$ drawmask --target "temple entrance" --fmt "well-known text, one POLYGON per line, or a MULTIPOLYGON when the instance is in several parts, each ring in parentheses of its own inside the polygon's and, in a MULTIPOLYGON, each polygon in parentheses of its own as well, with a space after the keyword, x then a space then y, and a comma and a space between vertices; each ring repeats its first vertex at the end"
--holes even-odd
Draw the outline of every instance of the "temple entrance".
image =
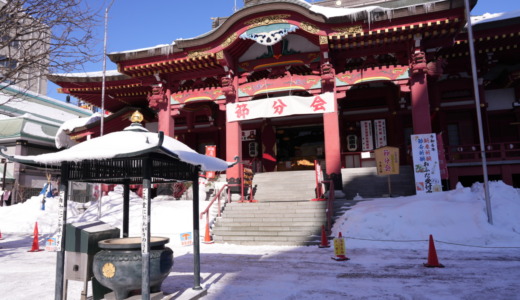
POLYGON ((321 160, 325 159, 323 125, 309 125, 307 126, 282 126, 276 127, 276 149, 277 171, 298 170, 314 170, 314 160, 321 160))

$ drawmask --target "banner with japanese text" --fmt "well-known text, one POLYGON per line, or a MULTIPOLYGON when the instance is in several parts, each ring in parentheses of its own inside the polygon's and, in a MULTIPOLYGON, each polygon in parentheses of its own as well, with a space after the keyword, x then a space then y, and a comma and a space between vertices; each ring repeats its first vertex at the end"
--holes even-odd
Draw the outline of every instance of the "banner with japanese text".
MULTIPOLYGON (((216 145, 206 145, 205 148, 205 155, 213 157, 216 157, 216 145)), ((206 171, 206 177, 207 179, 211 179, 215 178, 215 171, 206 171)))
POLYGON ((437 192, 441 192, 442 188, 441 177, 439 165, 439 158, 437 144, 437 139, 435 133, 425 134, 411 135, 411 142, 413 158, 416 192, 417 194, 437 192))
POLYGON ((362 151, 370 151, 374 149, 373 137, 372 128, 372 121, 370 120, 366 120, 364 121, 360 121, 361 129, 362 147, 362 151))
POLYGON ((307 114, 329 113, 335 111, 335 101, 333 93, 325 93, 319 95, 308 97, 292 96, 276 97, 259 100, 235 103, 230 103, 226 105, 227 122, 230 122, 263 118, 270 118, 288 116, 292 115, 307 114))
POLYGON ((374 121, 375 143, 375 148, 380 148, 386 146, 387 146, 386 124, 386 119, 377 119, 375 120, 374 121))

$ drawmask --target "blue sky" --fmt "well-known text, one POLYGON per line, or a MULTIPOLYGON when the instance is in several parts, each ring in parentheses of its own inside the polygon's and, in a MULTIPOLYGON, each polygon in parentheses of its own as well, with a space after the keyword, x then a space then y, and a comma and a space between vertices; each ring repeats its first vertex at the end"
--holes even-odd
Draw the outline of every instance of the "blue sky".
MULTIPOLYGON (((243 7, 243 0, 146 0, 115 0, 109 12, 108 25, 108 38, 107 49, 108 53, 149 47, 161 44, 167 44, 179 38, 191 38, 207 32, 211 29, 211 17, 223 17, 231 15, 234 10, 235 3, 239 9, 243 7)), ((488 12, 493 13, 520 10, 520 0, 479 0, 477 5, 472 11, 472 15, 480 15, 488 12)), ((50 82, 47 95, 63 101, 67 95, 56 93, 57 86, 50 82)), ((102 17, 97 33, 98 39, 98 48, 100 55, 103 50, 103 34, 104 26, 102 17)), ((99 7, 103 12, 112 0, 89 0, 88 4, 94 7, 99 7)), ((94 63, 90 63, 83 66, 85 71, 102 71, 102 61, 94 63)), ((116 69, 115 65, 107 59, 107 70, 116 69)))

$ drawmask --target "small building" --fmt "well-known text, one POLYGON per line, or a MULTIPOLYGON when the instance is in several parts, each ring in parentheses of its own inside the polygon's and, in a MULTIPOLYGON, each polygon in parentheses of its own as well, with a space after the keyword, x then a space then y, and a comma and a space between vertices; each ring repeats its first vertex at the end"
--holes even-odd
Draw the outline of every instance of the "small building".
MULTIPOLYGON (((313 1, 291 0, 265 0, 261 1, 244 1, 245 6, 229 17, 213 19, 213 30, 199 36, 149 48, 112 53, 107 55, 119 68, 107 75, 105 109, 114 114, 129 106, 153 109, 156 117, 147 124, 203 153, 208 145, 216 145, 216 156, 229 161, 238 154, 241 160, 250 162, 257 172, 312 169, 314 160, 321 161, 327 178, 334 180, 336 189, 341 189, 341 168, 375 167, 374 150, 386 145, 399 148, 401 166, 411 166, 410 134, 438 133, 443 141, 449 175, 449 187, 454 188, 457 182, 470 183, 482 177, 477 117, 466 26, 464 0, 313 1)), ((484 137, 490 178, 520 187, 520 36, 520 13, 510 13, 472 17, 484 137)), ((50 76, 50 80, 61 86, 60 91, 97 106, 101 106, 102 75, 98 73, 50 76)), ((238 167, 234 167, 225 174, 229 183, 240 183, 238 167)), ((100 133, 89 129, 92 136, 100 133)))
MULTIPOLYGON (((0 94, 0 147, 7 147, 6 153, 10 155, 36 155, 56 151, 55 137, 61 124, 70 119, 90 116, 92 112, 74 105, 21 89, 13 85, 1 88, 0 94)), ((1 186, 3 190, 11 191, 11 203, 21 202, 39 192, 47 181, 46 174, 38 170, 15 163, 9 163, 3 160, 0 166, 1 186)))

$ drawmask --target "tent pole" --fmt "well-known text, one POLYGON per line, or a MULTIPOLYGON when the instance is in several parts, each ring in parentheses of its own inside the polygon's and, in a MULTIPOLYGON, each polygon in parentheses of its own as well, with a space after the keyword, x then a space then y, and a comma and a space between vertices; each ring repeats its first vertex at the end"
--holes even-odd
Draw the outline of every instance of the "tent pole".
POLYGON ((199 222, 199 189, 198 176, 201 168, 197 165, 193 174, 193 182, 192 186, 193 190, 193 235, 194 257, 194 285, 193 290, 201 290, 202 288, 200 284, 200 245, 199 222))

